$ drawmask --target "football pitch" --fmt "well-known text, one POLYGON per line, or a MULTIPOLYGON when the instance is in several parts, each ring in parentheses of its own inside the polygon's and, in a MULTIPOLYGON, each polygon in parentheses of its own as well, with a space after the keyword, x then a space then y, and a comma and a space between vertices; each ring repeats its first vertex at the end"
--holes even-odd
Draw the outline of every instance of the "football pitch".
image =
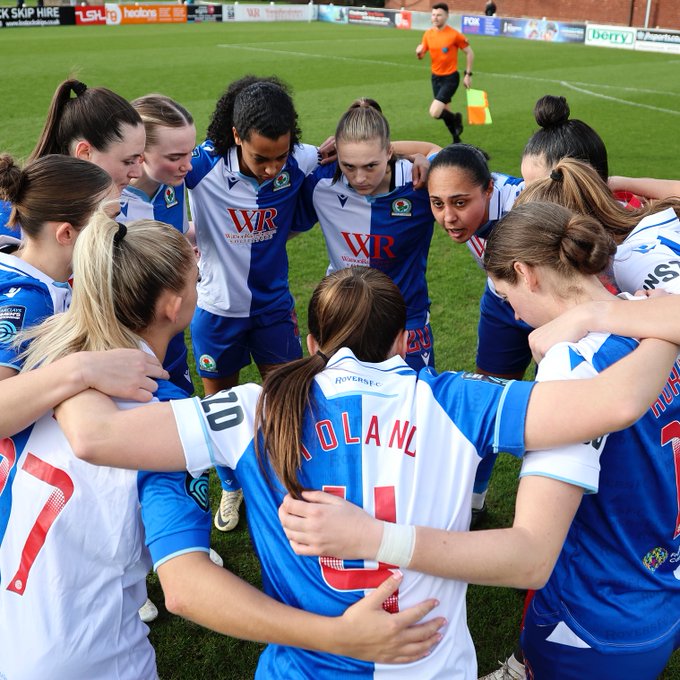
MULTIPOLYGON (((393 140, 422 140, 444 145, 451 141, 444 125, 426 114, 431 98, 428 60, 417 61, 414 54, 419 32, 312 22, 32 28, 0 29, 0 150, 24 159, 35 144, 56 84, 72 75, 91 85, 105 85, 129 99, 152 92, 167 94, 186 106, 195 117, 200 143, 216 100, 231 81, 245 74, 276 75, 291 85, 300 118, 303 141, 317 145, 334 132, 336 122, 352 100, 363 95, 378 100, 391 124, 393 140)), ((611 174, 680 178, 680 55, 665 54, 473 36, 470 40, 475 53, 473 87, 488 91, 493 125, 466 127, 462 139, 489 152, 492 169, 518 175, 522 148, 536 127, 532 113, 534 102, 545 93, 566 96, 573 116, 594 126, 607 144, 611 174)), ((479 301, 485 278, 466 250, 436 229, 428 266, 437 369, 473 369, 479 301)), ((161 614, 151 627, 161 679, 251 678, 261 646, 219 636, 170 615, 160 606, 161 614)), ((468 618, 478 654, 480 674, 488 672, 511 651, 516 640, 523 599, 522 594, 510 589, 471 586, 468 597, 468 618)), ((303 334, 306 330, 306 306, 312 290, 325 271, 327 260, 321 233, 317 228, 289 242, 290 278, 303 334)), ((518 462, 502 455, 493 475, 484 528, 506 526, 511 523, 518 462)), ((214 533, 213 544, 231 570, 252 582, 260 583, 243 516, 238 529, 229 535, 214 533)), ((676 653, 663 679, 680 678, 680 653, 676 653)), ((158 605, 163 600, 159 585, 152 579, 150 595, 158 605)), ((453 101, 455 110, 464 110, 462 87, 453 101)), ((242 380, 258 379, 252 367, 242 373, 242 380)), ((220 491, 212 480, 213 506, 217 504, 220 491)))

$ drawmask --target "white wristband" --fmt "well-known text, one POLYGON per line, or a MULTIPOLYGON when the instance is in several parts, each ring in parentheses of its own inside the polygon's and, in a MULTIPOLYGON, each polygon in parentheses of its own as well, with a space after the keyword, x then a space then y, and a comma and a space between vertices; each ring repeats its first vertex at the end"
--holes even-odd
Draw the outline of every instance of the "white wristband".
POLYGON ((388 522, 383 522, 383 533, 381 543, 376 555, 376 561, 405 568, 409 566, 414 552, 416 532, 415 526, 411 525, 401 525, 388 522))

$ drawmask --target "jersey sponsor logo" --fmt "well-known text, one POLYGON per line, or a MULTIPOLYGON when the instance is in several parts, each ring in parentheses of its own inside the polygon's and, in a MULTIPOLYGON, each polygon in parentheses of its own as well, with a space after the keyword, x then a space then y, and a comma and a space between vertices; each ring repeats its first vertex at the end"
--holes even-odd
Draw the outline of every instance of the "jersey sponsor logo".
POLYGON ((227 177, 228 188, 231 190, 240 180, 236 177, 227 177))
POLYGON ((397 199, 392 202, 391 211, 391 215, 394 216, 410 217, 412 214, 412 204, 410 200, 406 199, 397 199))
POLYGON ((199 365, 202 370, 208 372, 217 372, 217 364, 214 358, 207 354, 202 354, 199 359, 199 365))
POLYGON ((680 276, 680 260, 672 260, 668 262, 660 264, 651 271, 647 275, 643 282, 642 288, 646 290, 653 290, 662 283, 666 283, 680 276))
MULTIPOLYGON (((392 249, 395 241, 394 237, 388 235, 356 233, 342 231, 341 235, 355 258, 358 258, 357 263, 362 262, 367 262, 368 258, 375 259, 394 259, 396 256, 392 249)), ((343 260, 347 259, 343 256, 343 260)))
POLYGON ((642 561, 645 567, 652 572, 655 572, 661 565, 665 563, 668 557, 668 551, 660 547, 656 547, 648 552, 643 558, 642 561))
POLYGON ((9 344, 23 327, 23 324, 26 311, 26 306, 11 305, 0 308, 0 343, 9 344))
POLYGON ((193 478, 189 473, 186 474, 185 479, 185 490, 188 496, 193 499, 200 508, 205 512, 209 512, 209 495, 208 490, 209 488, 208 473, 207 471, 197 478, 193 478))
POLYGON ((342 208, 344 208, 349 197, 343 194, 341 194, 337 196, 337 197, 342 208))
POLYGON ((286 188, 290 186, 291 182, 290 175, 288 171, 283 171, 273 180, 273 191, 275 192, 286 188))
POLYGON ((276 234, 277 228, 274 220, 278 213, 275 207, 257 209, 240 209, 228 208, 227 210, 237 233, 224 233, 225 237, 228 242, 235 245, 243 245, 272 239, 276 234))
POLYGON ((166 208, 170 208, 174 206, 178 205, 178 201, 174 187, 168 186, 165 190, 164 195, 164 199, 166 208))

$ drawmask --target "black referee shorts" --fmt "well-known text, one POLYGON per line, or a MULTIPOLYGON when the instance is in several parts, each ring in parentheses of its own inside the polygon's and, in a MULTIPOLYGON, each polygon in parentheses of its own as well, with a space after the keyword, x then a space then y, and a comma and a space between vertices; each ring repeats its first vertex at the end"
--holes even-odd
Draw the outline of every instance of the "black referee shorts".
POLYGON ((450 102, 458 88, 460 81, 460 76, 458 71, 451 74, 442 76, 432 74, 431 79, 434 98, 442 103, 447 104, 450 102))

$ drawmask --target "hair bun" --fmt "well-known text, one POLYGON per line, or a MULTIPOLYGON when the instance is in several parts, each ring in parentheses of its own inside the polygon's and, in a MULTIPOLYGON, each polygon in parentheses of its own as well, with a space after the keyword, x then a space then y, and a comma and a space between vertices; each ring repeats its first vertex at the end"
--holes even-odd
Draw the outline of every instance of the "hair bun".
POLYGON ((0 198, 11 203, 16 203, 20 197, 23 188, 25 177, 23 171, 9 154, 4 154, 0 156, 0 198))
POLYGON ((568 122, 570 114, 570 109, 564 96, 560 96, 546 95, 537 101, 534 110, 534 116, 537 123, 541 128, 547 129, 562 126, 568 122))

